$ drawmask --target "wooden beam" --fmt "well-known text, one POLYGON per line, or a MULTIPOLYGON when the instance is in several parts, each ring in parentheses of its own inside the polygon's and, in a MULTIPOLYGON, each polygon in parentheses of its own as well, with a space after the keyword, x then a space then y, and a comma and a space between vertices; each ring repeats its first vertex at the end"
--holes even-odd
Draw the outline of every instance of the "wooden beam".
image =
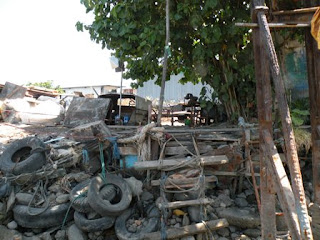
POLYGON ((130 155, 136 155, 138 154, 137 149, 136 147, 125 146, 123 147, 118 147, 120 154, 121 155, 125 156, 130 155))
POLYGON ((299 219, 303 239, 312 239, 312 232, 309 219, 305 196, 297 151, 290 113, 286 97, 284 83, 280 70, 278 60, 266 16, 264 11, 258 10, 257 13, 257 17, 259 25, 259 29, 263 43, 269 58, 272 76, 274 82, 276 97, 278 103, 284 138, 285 142, 286 152, 291 178, 292 187, 295 199, 295 202, 299 219))
MULTIPOLYGON (((208 231, 209 230, 214 231, 223 228, 228 227, 229 225, 226 219, 222 219, 214 220, 195 224, 177 228, 171 228, 167 229, 166 234, 167 239, 175 239, 182 238, 182 237, 195 235, 200 233, 204 233, 208 231)), ((161 233, 160 231, 158 232, 148 233, 143 235, 141 239, 146 240, 158 240, 162 239, 161 237, 161 233)))
POLYGON ((182 167, 196 167, 200 163, 205 166, 210 165, 218 165, 225 164, 229 162, 228 158, 224 155, 219 155, 221 156, 205 156, 199 157, 199 160, 189 159, 184 158, 178 159, 167 159, 155 161, 136 162, 133 167, 137 170, 142 170, 155 169, 162 170, 166 171, 169 168, 181 166, 182 167))
MULTIPOLYGON (((312 25, 309 23, 268 23, 269 28, 308 28, 312 25)), ((254 28, 258 28, 260 26, 256 23, 235 23, 235 26, 240 27, 254 28)))
POLYGON ((314 202, 320 205, 320 108, 320 70, 320 50, 317 49, 317 44, 316 42, 310 33, 310 31, 306 31, 306 50, 307 58, 308 80, 309 88, 310 110, 311 129, 312 139, 312 162, 313 176, 314 198, 314 202))
POLYGON ((309 7, 311 8, 306 8, 291 10, 285 10, 272 12, 272 15, 278 16, 279 15, 293 15, 309 13, 315 13, 318 8, 319 7, 309 7))
MULTIPOLYGON (((191 200, 181 201, 169 202, 164 204, 164 207, 171 209, 183 208, 183 207, 199 205, 204 205, 211 204, 215 201, 214 200, 210 200, 206 198, 202 198, 204 199, 199 199, 191 200)), ((159 207, 161 209, 162 202, 161 204, 160 202, 159 207)))
POLYGON ((295 206, 295 201, 292 189, 284 168, 282 162, 275 146, 272 138, 268 130, 263 130, 262 135, 263 133, 263 137, 265 144, 265 152, 269 158, 267 164, 272 174, 281 206, 291 235, 292 239, 306 239, 301 237, 300 227, 299 224, 298 215, 295 206))
MULTIPOLYGON (((212 171, 212 175, 213 174, 217 176, 234 176, 232 177, 241 176, 245 176, 250 177, 251 175, 251 173, 243 172, 235 172, 219 171, 212 171)), ((260 177, 260 174, 259 173, 255 173, 254 176, 259 177, 260 177)))
MULTIPOLYGON (((188 187, 187 185, 192 185, 192 186, 198 182, 199 181, 199 177, 181 179, 179 178, 175 179, 171 179, 169 178, 171 177, 167 178, 165 183, 164 183, 166 188, 176 188, 176 186, 181 187, 181 188, 188 187)), ((205 183, 215 182, 219 181, 218 180, 216 176, 207 176, 203 179, 205 179, 205 183)), ((151 182, 151 186, 159 186, 161 180, 152 180, 151 182)))

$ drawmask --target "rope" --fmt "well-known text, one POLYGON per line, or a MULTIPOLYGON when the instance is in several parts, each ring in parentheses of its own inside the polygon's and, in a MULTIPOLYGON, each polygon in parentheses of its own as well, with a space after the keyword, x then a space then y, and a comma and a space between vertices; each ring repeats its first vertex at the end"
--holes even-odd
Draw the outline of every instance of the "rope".
POLYGON ((101 142, 99 142, 100 158, 102 171, 101 169, 101 171, 102 178, 105 182, 106 178, 106 171, 104 159, 103 150, 103 143, 101 142))
POLYGON ((166 207, 167 203, 167 200, 165 194, 165 184, 167 177, 165 173, 163 172, 162 171, 162 175, 160 183, 160 192, 163 202, 161 205, 160 209, 161 213, 161 231, 160 229, 161 236, 161 240, 165 240, 167 239, 166 224, 168 216, 168 212, 166 207))
POLYGON ((113 157, 114 161, 116 159, 120 159, 120 153, 117 142, 117 138, 115 137, 108 137, 104 139, 110 141, 111 145, 112 143, 113 149, 113 157))
POLYGON ((73 199, 69 206, 63 221, 61 226, 61 230, 63 228, 67 220, 68 215, 72 206, 74 202, 75 201, 80 198, 88 196, 87 195, 87 191, 84 191, 84 192, 80 194, 80 195, 73 199))
POLYGON ((88 163, 90 159, 89 157, 88 150, 85 148, 82 149, 83 163, 88 163))
POLYGON ((31 199, 28 204, 27 213, 32 216, 36 216, 41 214, 45 212, 48 208, 49 206, 49 202, 46 196, 45 188, 48 182, 48 178, 46 176, 46 181, 44 187, 43 184, 43 180, 39 181, 36 189, 31 199), (45 205, 45 206, 40 212, 36 213, 31 213, 30 210, 31 204, 33 201, 37 192, 38 192, 39 188, 42 196, 46 204, 45 205))

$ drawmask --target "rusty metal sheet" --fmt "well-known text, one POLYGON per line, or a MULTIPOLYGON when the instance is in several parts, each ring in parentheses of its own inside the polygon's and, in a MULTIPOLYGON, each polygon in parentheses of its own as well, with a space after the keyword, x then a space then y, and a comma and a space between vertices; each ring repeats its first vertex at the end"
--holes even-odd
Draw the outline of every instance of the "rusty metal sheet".
POLYGON ((110 99, 104 98, 96 98, 98 99, 76 97, 78 98, 73 98, 73 99, 67 111, 66 116, 64 122, 64 126, 69 127, 74 127, 85 124, 101 120, 105 120, 110 104, 110 99))
POLYGON ((26 88, 9 82, 6 82, 5 85, 0 94, 0 99, 11 99, 24 98, 27 90, 26 88))

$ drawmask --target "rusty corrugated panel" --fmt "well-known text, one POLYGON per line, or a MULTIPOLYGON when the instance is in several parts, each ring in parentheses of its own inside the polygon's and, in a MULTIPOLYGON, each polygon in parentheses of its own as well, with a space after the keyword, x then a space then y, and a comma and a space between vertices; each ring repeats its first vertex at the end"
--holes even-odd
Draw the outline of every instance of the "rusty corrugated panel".
POLYGON ((111 99, 105 98, 100 98, 96 99, 75 97, 72 101, 67 111, 66 116, 64 122, 64 126, 69 127, 74 127, 85 124, 101 120, 104 121, 108 112, 111 99))

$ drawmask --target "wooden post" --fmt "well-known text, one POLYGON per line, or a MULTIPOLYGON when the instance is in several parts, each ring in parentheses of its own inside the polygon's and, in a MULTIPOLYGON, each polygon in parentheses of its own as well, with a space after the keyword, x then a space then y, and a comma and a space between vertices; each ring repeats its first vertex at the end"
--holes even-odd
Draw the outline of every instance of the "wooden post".
POLYGON ((140 171, 142 170, 146 170, 150 169, 157 170, 155 169, 166 171, 171 171, 169 170, 173 167, 181 166, 179 167, 192 167, 190 168, 196 167, 200 164, 204 166, 213 165, 218 165, 225 164, 229 162, 228 157, 225 155, 219 155, 215 156, 203 156, 198 158, 200 159, 191 159, 189 160, 185 158, 177 159, 164 159, 160 161, 141 161, 135 162, 133 168, 140 171))
MULTIPOLYGON (((255 66, 256 92, 259 124, 260 146, 259 154, 260 162, 260 184, 261 206, 260 211, 262 239, 276 239, 276 223, 275 200, 275 196, 272 177, 270 170, 267 167, 266 162, 270 159, 266 159, 264 150, 265 146, 263 139, 262 130, 267 129, 272 135, 272 95, 271 88, 269 64, 267 60, 266 53, 263 47, 259 30, 255 28, 253 32, 254 62, 255 66)), ((252 16, 254 22, 257 22, 256 16, 252 16)), ((263 6, 264 1, 259 3, 263 6)))
POLYGON ((320 204, 320 130, 320 94, 320 50, 317 49, 317 44, 310 32, 310 28, 306 32, 306 51, 307 57, 308 79, 309 88, 310 110, 311 127, 312 135, 312 160, 313 176, 314 198, 314 203, 320 204))
POLYGON ((274 82, 276 97, 278 101, 280 115, 282 126, 286 149, 286 154, 288 161, 289 171, 290 169, 292 187, 294 195, 297 212, 299 219, 302 236, 302 239, 313 239, 308 213, 302 179, 299 161, 297 153, 295 140, 290 113, 286 97, 284 83, 280 71, 280 69, 277 57, 272 38, 265 13, 266 7, 255 4, 255 9, 257 13, 257 16, 261 38, 268 56, 270 64, 273 82, 274 82))
MULTIPOLYGON (((312 140, 312 159, 313 179, 314 199, 314 203, 320 205, 320 94, 320 52, 317 48, 317 44, 310 33, 310 29, 307 29, 305 35, 305 40, 307 60, 308 78, 309 89, 310 109, 311 128, 312 140)), ((316 226, 319 226, 320 222, 320 219, 313 217, 312 225, 313 229, 314 239, 320 239, 320 233, 316 226)), ((314 208, 313 216, 320 215, 320 209, 314 208)))
POLYGON ((163 68, 162 77, 160 94, 159 103, 158 115, 157 124, 159 126, 161 125, 161 121, 163 106, 164 97, 165 85, 167 73, 167 67, 168 55, 168 51, 167 47, 169 47, 170 37, 170 32, 169 6, 170 1, 168 0, 166 0, 166 37, 164 53, 163 68))
MULTIPOLYGON (((206 222, 198 223, 191 225, 186 226, 177 228, 171 228, 167 229, 166 234, 167 239, 177 239, 198 234, 199 233, 204 233, 208 231, 209 230, 214 231, 229 226, 227 220, 223 218, 223 219, 214 220, 206 222)), ((146 233, 143 237, 142 235, 141 239, 146 240, 158 240, 162 239, 161 236, 161 232, 155 232, 151 233, 146 233)))
POLYGON ((269 130, 263 130, 262 133, 265 144, 264 143, 263 149, 270 161, 266 161, 268 168, 272 174, 274 180, 278 195, 279 200, 281 204, 282 209, 283 209, 286 222, 290 231, 291 237, 296 240, 302 239, 300 231, 299 222, 295 206, 294 197, 292 189, 281 160, 276 148, 273 142, 272 136, 270 135, 269 130))

